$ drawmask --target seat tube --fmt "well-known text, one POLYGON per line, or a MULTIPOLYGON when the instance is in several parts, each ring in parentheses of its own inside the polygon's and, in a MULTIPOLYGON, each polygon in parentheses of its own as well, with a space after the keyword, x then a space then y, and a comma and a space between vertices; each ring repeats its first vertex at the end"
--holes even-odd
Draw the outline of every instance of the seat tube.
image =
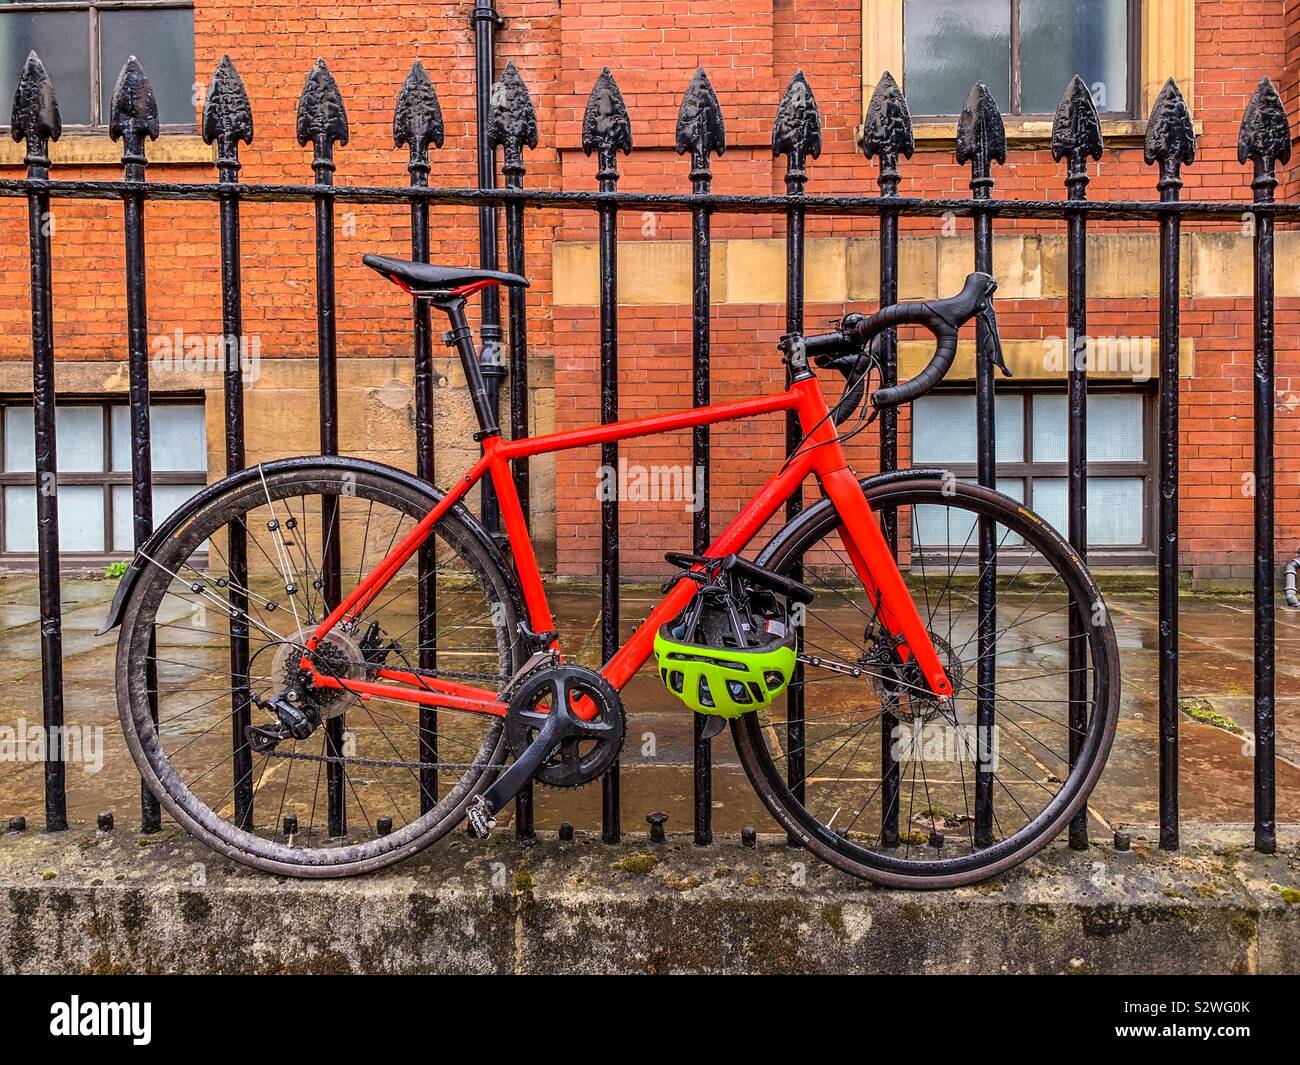
POLYGON ((465 297, 457 295, 444 300, 440 299, 430 301, 448 316, 450 330, 442 335, 446 345, 457 350, 470 392, 471 399, 480 430, 477 439, 500 435, 500 428, 488 393, 471 331, 465 313, 465 297))

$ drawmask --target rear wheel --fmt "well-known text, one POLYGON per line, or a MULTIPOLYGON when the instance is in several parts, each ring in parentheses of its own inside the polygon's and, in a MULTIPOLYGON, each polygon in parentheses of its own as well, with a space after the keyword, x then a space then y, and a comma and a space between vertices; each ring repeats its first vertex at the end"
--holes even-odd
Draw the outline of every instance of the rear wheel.
POLYGON ((778 702, 732 723, 740 759, 760 796, 784 829, 829 863, 853 875, 898 888, 942 888, 974 883, 1024 860, 1055 837, 1086 802, 1110 749, 1118 711, 1119 671, 1116 641, 1098 589, 1067 543, 1050 526, 1009 498, 975 485, 916 480, 867 487, 867 497, 876 514, 896 516, 905 578, 957 693, 950 707, 929 699, 922 678, 899 661, 840 543, 841 520, 832 505, 819 506, 778 536, 757 561, 781 574, 796 571, 819 594, 805 612, 801 635, 802 676, 778 702), (978 529, 981 517, 995 521, 997 600, 991 658, 996 667, 995 684, 979 688, 978 529), (982 689, 993 712, 992 728, 979 728, 975 699, 982 689))
MULTIPOLYGON (((147 784, 177 821, 214 849, 260 869, 300 876, 342 876, 396 863, 458 825, 469 800, 492 780, 505 755, 502 724, 495 716, 418 707, 408 702, 313 685, 299 667, 307 637, 340 595, 349 593, 438 502, 438 495, 421 481, 373 464, 323 458, 314 463, 270 463, 256 476, 243 475, 212 497, 138 563, 142 570, 125 609, 118 647, 119 712, 129 747, 147 784), (312 719, 309 734, 260 749, 248 728, 273 729, 284 720, 269 708, 279 695, 312 719), (337 590, 328 575, 335 557, 340 577, 337 590)), ((450 508, 423 548, 397 572, 355 625, 334 627, 314 654, 318 672, 373 681, 379 668, 426 673, 475 688, 499 692, 521 662, 512 585, 499 557, 460 508, 450 508)))

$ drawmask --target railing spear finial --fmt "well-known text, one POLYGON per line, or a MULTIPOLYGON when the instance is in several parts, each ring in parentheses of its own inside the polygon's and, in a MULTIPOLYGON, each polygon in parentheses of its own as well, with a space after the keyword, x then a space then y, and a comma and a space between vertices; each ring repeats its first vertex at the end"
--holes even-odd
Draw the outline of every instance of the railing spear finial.
POLYGON ((217 145, 217 166, 223 181, 234 181, 241 164, 238 157, 240 141, 251 145, 253 137, 253 117, 249 100, 244 84, 229 56, 224 54, 210 81, 203 109, 201 130, 204 142, 217 145))
POLYGON ((696 72, 682 100, 676 131, 676 150, 679 155, 690 151, 692 160, 692 170, 690 177, 693 182, 708 182, 711 177, 709 158, 710 152, 722 156, 726 149, 725 131, 722 111, 717 96, 702 66, 696 72))
POLYGON ((434 84, 420 61, 416 60, 412 65, 399 92, 395 105, 393 125, 394 147, 408 146, 409 151, 408 173, 423 178, 429 173, 428 152, 430 145, 441 148, 444 142, 444 119, 434 84))
POLYGON ((1269 77, 1263 76, 1260 81, 1244 113, 1238 139, 1238 162, 1254 161, 1255 173, 1251 188, 1266 191, 1270 200, 1277 183, 1275 168, 1277 163, 1288 164, 1292 153, 1290 124, 1280 95, 1269 77))
POLYGON ((1083 198, 1088 180, 1087 159, 1100 160, 1103 148, 1103 138, 1099 119, 1091 92, 1079 76, 1074 75, 1064 92, 1053 120, 1051 146, 1054 161, 1067 160, 1066 184, 1070 200, 1083 198))
POLYGON ((915 149, 915 142, 910 113, 904 95, 890 72, 886 71, 881 77, 873 93, 864 119, 862 149, 866 158, 878 157, 879 161, 878 185, 882 196, 897 196, 899 179, 898 162, 900 156, 911 159, 915 149))
POLYGON ((977 82, 971 89, 959 118, 956 141, 956 159, 959 164, 972 163, 972 177, 970 186, 976 198, 986 198, 992 187, 991 166, 994 162, 1004 165, 1006 161, 1006 139, 1003 119, 995 101, 984 82, 977 82))
POLYGON ((29 53, 15 91, 11 119, 11 135, 15 142, 26 140, 27 150, 24 161, 29 169, 29 177, 46 177, 49 165, 48 143, 59 139, 62 131, 60 114, 51 79, 35 50, 29 53))
POLYGON ((617 180, 616 153, 621 150, 625 154, 630 154, 633 145, 630 119, 623 96, 608 67, 604 67, 594 84, 584 114, 582 133, 582 144, 585 154, 597 153, 598 167, 597 178, 602 184, 617 180))
POLYGON ((538 142, 538 128, 534 106, 525 82, 511 60, 492 88, 487 132, 489 145, 493 148, 500 146, 503 150, 503 173, 507 176, 520 176, 524 173, 523 148, 535 149, 538 142))
POLYGON ((806 157, 819 158, 822 146, 820 113, 814 94, 802 71, 798 70, 791 79, 780 102, 773 129, 772 146, 774 156, 785 155, 787 159, 786 185, 788 194, 793 195, 801 194, 806 178, 806 157))
POLYGON ((340 91, 323 58, 318 58, 307 76, 298 104, 296 131, 298 143, 302 147, 312 142, 314 149, 312 167, 318 183, 334 171, 333 144, 347 145, 349 138, 348 120, 340 91))
POLYGON ((143 172, 147 162, 144 151, 145 136, 155 141, 160 133, 157 104, 150 81, 135 56, 130 56, 119 74, 112 97, 109 133, 112 140, 123 140, 122 160, 127 180, 143 180, 143 172))
POLYGON ((1144 151, 1144 158, 1147 164, 1159 162, 1160 176, 1157 187, 1164 198, 1177 198, 1177 192, 1182 187, 1181 166, 1193 163, 1195 156, 1196 138, 1190 114, 1185 100, 1174 79, 1170 78, 1157 96, 1148 121, 1144 151))

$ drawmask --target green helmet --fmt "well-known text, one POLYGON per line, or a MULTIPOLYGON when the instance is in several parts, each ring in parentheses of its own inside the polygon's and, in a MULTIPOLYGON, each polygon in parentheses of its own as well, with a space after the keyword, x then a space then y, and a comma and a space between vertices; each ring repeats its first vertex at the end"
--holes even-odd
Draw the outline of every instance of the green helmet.
POLYGON ((787 688, 796 663, 794 633, 777 598, 762 589, 738 597, 726 586, 706 585, 677 617, 661 626, 653 643, 661 680, 671 693, 697 713, 733 718, 769 705, 787 688))

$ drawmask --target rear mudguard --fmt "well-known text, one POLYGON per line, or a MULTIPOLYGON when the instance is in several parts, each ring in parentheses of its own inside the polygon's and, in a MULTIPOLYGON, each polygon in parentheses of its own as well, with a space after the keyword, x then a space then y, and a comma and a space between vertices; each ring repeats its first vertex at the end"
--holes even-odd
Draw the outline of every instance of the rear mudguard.
MULTIPOLYGON (((336 470, 382 474, 400 482, 406 487, 428 495, 430 510, 443 498, 445 492, 408 472, 377 462, 342 456, 304 456, 271 461, 244 470, 206 487, 171 514, 157 527, 136 554, 120 581, 103 626, 96 635, 103 635, 119 625, 131 593, 142 571, 144 556, 154 557, 161 544, 183 527, 194 515, 223 492, 269 476, 291 471, 336 470)), ((461 523, 497 563, 505 584, 511 591, 518 617, 522 600, 513 570, 478 520, 462 504, 456 503, 447 514, 461 523)))
MULTIPOLYGON (((800 513, 780 529, 776 535, 765 545, 755 561, 759 565, 767 565, 772 556, 791 538, 799 536, 810 523, 820 520, 834 505, 829 498, 823 498, 800 513)), ((885 472, 858 480, 865 494, 875 487, 915 480, 942 480, 953 477, 952 471, 942 468, 927 468, 921 467, 885 472)))

